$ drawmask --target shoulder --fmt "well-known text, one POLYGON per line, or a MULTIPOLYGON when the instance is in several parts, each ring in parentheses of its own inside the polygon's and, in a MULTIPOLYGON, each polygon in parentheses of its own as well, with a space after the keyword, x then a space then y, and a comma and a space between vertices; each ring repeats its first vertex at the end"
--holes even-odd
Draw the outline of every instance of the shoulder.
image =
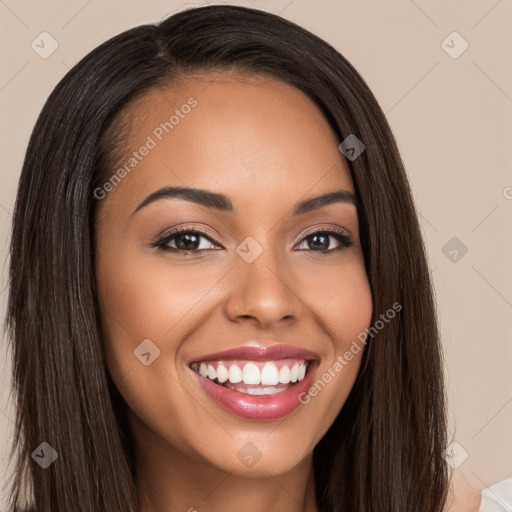
POLYGON ((487 488, 482 491, 482 501, 478 512, 507 512, 512 509, 512 477, 509 477, 487 488))
POLYGON ((451 484, 451 491, 445 507, 444 512, 508 512, 512 511, 512 477, 507 478, 487 488, 482 490, 471 487, 464 479, 453 477, 451 484))

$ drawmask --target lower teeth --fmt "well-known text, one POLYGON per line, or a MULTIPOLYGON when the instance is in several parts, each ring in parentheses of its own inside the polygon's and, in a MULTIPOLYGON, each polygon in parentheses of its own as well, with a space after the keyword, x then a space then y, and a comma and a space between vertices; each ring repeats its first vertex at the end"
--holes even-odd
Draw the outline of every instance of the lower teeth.
POLYGON ((262 395, 275 394, 284 391, 290 387, 289 385, 273 386, 261 387, 249 388, 245 388, 238 386, 233 385, 226 382, 223 386, 236 391, 252 395, 262 395))

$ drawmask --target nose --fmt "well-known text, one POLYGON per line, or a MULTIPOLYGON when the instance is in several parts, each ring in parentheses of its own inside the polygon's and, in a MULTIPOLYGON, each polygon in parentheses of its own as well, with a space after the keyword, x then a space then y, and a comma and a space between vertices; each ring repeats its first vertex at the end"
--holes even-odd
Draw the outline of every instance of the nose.
POLYGON ((264 251, 254 262, 248 263, 241 258, 236 261, 231 277, 231 286, 226 304, 226 315, 231 321, 238 322, 242 319, 255 321, 262 327, 271 327, 281 321, 291 322, 296 319, 301 310, 302 304, 295 289, 292 274, 289 270, 284 271, 285 264, 273 253, 264 251))

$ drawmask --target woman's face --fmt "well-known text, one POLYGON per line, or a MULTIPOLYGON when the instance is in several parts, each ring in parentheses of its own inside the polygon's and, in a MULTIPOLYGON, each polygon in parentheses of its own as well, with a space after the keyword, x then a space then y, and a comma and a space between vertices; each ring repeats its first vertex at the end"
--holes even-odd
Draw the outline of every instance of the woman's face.
POLYGON ((261 77, 242 80, 226 73, 187 79, 178 86, 152 91, 133 103, 124 155, 111 173, 117 175, 96 195, 101 198, 98 217, 96 266, 98 291, 109 371, 129 408, 129 419, 138 450, 151 452, 153 457, 177 457, 237 474, 281 474, 308 458, 341 409, 353 385, 363 352, 353 350, 350 362, 344 355, 371 321, 372 301, 360 244, 357 211, 350 197, 354 189, 346 161, 338 149, 339 141, 316 106, 305 94, 282 82, 261 77), (163 193, 152 196, 157 191, 175 186, 204 192, 163 193), (310 200, 334 192, 341 192, 333 201, 310 200), (316 384, 316 393, 306 394, 316 384), (184 232, 172 235, 178 227, 184 232))

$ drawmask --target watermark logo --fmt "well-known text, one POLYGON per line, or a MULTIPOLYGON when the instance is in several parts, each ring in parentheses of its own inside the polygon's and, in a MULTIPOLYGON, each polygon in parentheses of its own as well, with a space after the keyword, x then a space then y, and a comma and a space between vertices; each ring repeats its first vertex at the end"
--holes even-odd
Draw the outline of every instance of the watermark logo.
POLYGON ((454 441, 447 447, 442 456, 445 461, 452 469, 456 469, 462 465, 466 461, 469 456, 469 454, 458 442, 454 441))
POLYGON ((134 351, 134 355, 146 366, 150 365, 159 357, 161 352, 159 348, 149 339, 146 339, 138 345, 134 351))
POLYGON ((466 51, 469 46, 468 42, 456 31, 452 31, 441 43, 441 48, 453 59, 457 59, 466 51))
POLYGON ((37 36, 32 42, 30 47, 43 59, 48 59, 59 47, 58 43, 48 32, 44 31, 37 36))
POLYGON ((365 151, 365 147, 364 143, 353 134, 349 134, 340 144, 338 148, 344 155, 348 160, 353 161, 361 155, 365 151))
POLYGON ((247 263, 251 263, 257 259, 262 253, 263 249, 259 243, 252 237, 249 236, 245 239, 237 246, 236 251, 247 263))
POLYGON ((262 455, 261 451, 252 443, 248 442, 237 452, 237 456, 239 459, 246 467, 251 468, 261 459, 262 455))
POLYGON ((31 455, 34 461, 38 463, 43 469, 46 469, 57 460, 58 454, 54 448, 47 442, 43 442, 33 451, 31 455))
POLYGON ((457 263, 468 251, 467 247, 460 239, 456 237, 452 237, 442 248, 442 252, 448 259, 454 263, 457 263))

